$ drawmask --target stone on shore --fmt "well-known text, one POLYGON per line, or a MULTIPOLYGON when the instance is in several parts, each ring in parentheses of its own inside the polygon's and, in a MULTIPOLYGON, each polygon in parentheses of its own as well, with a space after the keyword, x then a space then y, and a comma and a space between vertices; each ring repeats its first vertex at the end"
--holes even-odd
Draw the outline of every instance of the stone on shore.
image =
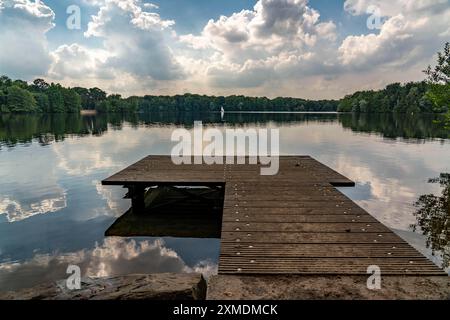
POLYGON ((39 285, 35 287, 14 292, 0 293, 0 300, 28 300, 32 299, 37 300, 204 300, 206 295, 206 282, 201 274, 189 273, 181 274, 164 273, 160 274, 134 275, 119 276, 106 278, 87 278, 82 280, 81 286, 81 290, 68 290, 65 284, 65 280, 56 282, 39 285))

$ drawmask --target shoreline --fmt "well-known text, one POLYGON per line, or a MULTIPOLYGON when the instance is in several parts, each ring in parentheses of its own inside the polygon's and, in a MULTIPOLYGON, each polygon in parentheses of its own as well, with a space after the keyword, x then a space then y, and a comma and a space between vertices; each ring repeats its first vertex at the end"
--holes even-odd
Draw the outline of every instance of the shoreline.
POLYGON ((80 290, 69 290, 65 288, 64 280, 42 284, 31 288, 10 292, 0 293, 0 300, 175 300, 260 300, 407 300, 450 300, 450 277, 428 276, 424 277, 410 276, 383 276, 381 290, 367 290, 367 276, 361 276, 280 275, 250 276, 214 275, 207 280, 199 273, 161 273, 159 274, 140 274, 101 278, 83 278, 80 290))

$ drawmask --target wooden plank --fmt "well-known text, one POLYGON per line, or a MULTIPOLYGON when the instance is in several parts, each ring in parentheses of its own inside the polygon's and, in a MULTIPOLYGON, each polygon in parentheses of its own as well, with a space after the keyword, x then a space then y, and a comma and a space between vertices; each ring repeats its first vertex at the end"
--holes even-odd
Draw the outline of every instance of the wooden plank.
POLYGON ((280 223, 318 223, 322 222, 333 223, 343 223, 343 224, 356 222, 361 223, 370 223, 377 222, 377 220, 368 214, 361 216, 356 215, 320 214, 301 215, 291 214, 254 214, 244 214, 246 213, 237 214, 228 212, 228 213, 223 215, 223 222, 237 222, 240 221, 245 223, 248 222, 258 222, 265 223, 263 222, 280 223))
POLYGON ((221 250, 221 256, 239 256, 255 258, 262 257, 309 257, 320 258, 324 257, 333 258, 347 257, 360 258, 383 258, 408 257, 406 258, 423 257, 420 253, 409 245, 403 243, 394 245, 390 244, 326 244, 322 243, 314 244, 304 244, 300 245, 292 244, 285 244, 263 243, 247 245, 232 243, 223 243, 221 250))
POLYGON ((342 215, 355 214, 358 216, 370 215, 360 207, 347 207, 345 208, 341 207, 337 208, 334 206, 329 206, 328 208, 320 207, 299 208, 279 207, 254 207, 242 206, 240 207, 230 206, 228 207, 224 207, 224 215, 230 214, 241 213, 250 214, 285 215, 329 215, 342 215))
POLYGON ((337 208, 346 209, 352 209, 356 206, 348 201, 325 202, 321 202, 320 200, 305 200, 300 202, 295 200, 282 200, 278 201, 274 200, 270 201, 271 200, 240 200, 225 198, 224 204, 224 208, 236 207, 267 208, 319 208, 326 209, 324 208, 333 209, 337 208))
MULTIPOLYGON (((229 164, 225 163, 212 165, 175 165, 169 156, 149 156, 101 182, 106 185, 143 186, 165 185, 196 186, 224 186, 223 215, 221 230, 221 251, 219 265, 219 274, 367 274, 368 265, 379 265, 383 274, 410 275, 447 275, 389 229, 334 187, 338 186, 354 186, 354 182, 339 173, 308 156, 284 156, 279 158, 279 173, 273 176, 261 176, 260 171, 263 166, 259 161, 256 165, 249 164, 249 157, 244 158, 245 164, 229 164)), ((170 220, 164 222, 164 214, 146 220, 155 232, 171 230, 170 220)), ((187 221, 172 208, 164 213, 173 215, 179 225, 187 221)), ((193 225, 202 217, 196 214, 193 225)))
POLYGON ((239 222, 224 222, 222 225, 222 231, 227 231, 231 232, 235 231, 248 232, 280 232, 284 233, 293 232, 331 233, 370 233, 391 232, 388 228, 380 223, 376 222, 372 223, 306 223, 279 222, 277 223, 267 222, 249 222, 245 223, 239 222))
POLYGON ((222 231, 221 242, 252 243, 290 243, 294 244, 313 243, 366 243, 370 244, 375 243, 391 243, 393 244, 406 242, 392 232, 375 234, 373 233, 311 233, 291 232, 287 233, 273 232, 235 232, 222 231))
POLYGON ((335 274, 340 275, 345 274, 350 275, 354 274, 367 275, 367 271, 369 266, 375 265, 379 267, 383 275, 433 275, 442 276, 442 271, 437 267, 424 258, 394 258, 390 259, 382 258, 312 258, 291 258, 283 257, 251 259, 244 257, 235 258, 231 260, 226 257, 220 258, 219 271, 222 274, 315 274, 335 274))

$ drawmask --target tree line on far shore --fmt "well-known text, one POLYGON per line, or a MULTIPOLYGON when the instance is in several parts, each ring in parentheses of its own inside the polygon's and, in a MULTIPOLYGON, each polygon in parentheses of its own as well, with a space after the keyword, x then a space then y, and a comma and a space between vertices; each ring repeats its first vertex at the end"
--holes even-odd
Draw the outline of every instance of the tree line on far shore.
POLYGON ((376 91, 361 91, 345 97, 340 102, 338 108, 338 112, 384 113, 389 112, 414 114, 415 113, 442 113, 447 111, 448 106, 444 105, 437 105, 428 97, 428 93, 430 86, 426 81, 421 82, 411 82, 403 85, 399 83, 390 84, 382 90, 376 91))
POLYGON ((3 75, 0 79, 0 112, 5 113, 78 113, 82 110, 95 110, 101 113, 127 113, 160 111, 181 112, 204 112, 219 111, 222 106, 228 111, 328 111, 374 113, 394 112, 401 113, 442 113, 448 111, 448 103, 436 104, 429 96, 430 84, 426 82, 413 82, 402 85, 398 83, 388 85, 385 89, 378 91, 367 91, 357 92, 340 100, 321 100, 317 101, 282 97, 271 99, 264 97, 230 96, 209 96, 193 94, 189 94, 170 96, 152 96, 148 95, 141 97, 135 96, 124 98, 117 94, 108 95, 105 91, 98 88, 66 88, 58 84, 49 84, 41 79, 37 79, 30 84, 21 80, 12 80, 3 75))
POLYGON ((450 43, 446 43, 444 51, 438 53, 437 65, 433 68, 429 67, 425 72, 429 78, 425 81, 402 84, 398 83, 391 84, 382 90, 359 91, 340 100, 321 100, 315 101, 296 98, 280 97, 273 99, 262 97, 232 96, 210 96, 194 94, 189 94, 170 96, 154 96, 148 95, 141 97, 134 96, 125 98, 117 94, 108 95, 105 91, 98 88, 83 88, 79 87, 67 88, 55 83, 50 84, 41 79, 37 79, 30 83, 20 80, 13 80, 6 76, 0 76, 0 113, 79 113, 82 109, 96 110, 101 113, 127 113, 160 111, 183 112, 203 112, 218 111, 222 107, 229 111, 328 111, 374 113, 394 112, 399 113, 447 113, 447 118, 450 119, 450 43))
POLYGON ((335 100, 321 100, 317 101, 282 97, 271 99, 264 97, 230 96, 210 96, 194 94, 189 94, 170 96, 154 96, 148 95, 141 97, 133 96, 125 98, 117 94, 108 95, 105 91, 98 88, 83 88, 79 87, 67 88, 55 83, 49 84, 42 79, 36 79, 30 84, 21 80, 12 80, 6 76, 0 76, 0 112, 5 113, 31 113, 35 112, 52 113, 77 113, 81 110, 95 110, 101 113, 127 113, 160 111, 181 112, 203 112, 220 111, 222 106, 228 111, 336 111, 339 101, 335 100))
POLYGON ((413 82, 402 85, 399 83, 390 84, 385 89, 377 91, 361 91, 345 97, 341 100, 338 107, 338 111, 343 112, 379 113, 386 112, 407 113, 411 114, 418 113, 443 113, 447 112, 447 125, 450 124, 450 43, 446 43, 443 52, 439 52, 436 66, 433 67, 429 66, 424 72, 427 76, 427 80, 420 82, 413 82))

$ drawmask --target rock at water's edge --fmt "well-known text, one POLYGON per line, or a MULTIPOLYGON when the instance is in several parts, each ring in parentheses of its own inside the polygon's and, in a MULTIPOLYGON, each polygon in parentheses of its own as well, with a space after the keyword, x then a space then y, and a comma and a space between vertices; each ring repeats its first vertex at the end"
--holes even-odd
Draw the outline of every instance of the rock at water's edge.
POLYGON ((80 290, 68 290, 63 280, 56 283, 47 283, 35 287, 14 292, 0 293, 0 300, 95 300, 204 300, 206 296, 206 282, 201 274, 191 273, 182 274, 166 273, 160 274, 134 275, 119 276, 106 278, 91 278, 83 279, 80 290))

